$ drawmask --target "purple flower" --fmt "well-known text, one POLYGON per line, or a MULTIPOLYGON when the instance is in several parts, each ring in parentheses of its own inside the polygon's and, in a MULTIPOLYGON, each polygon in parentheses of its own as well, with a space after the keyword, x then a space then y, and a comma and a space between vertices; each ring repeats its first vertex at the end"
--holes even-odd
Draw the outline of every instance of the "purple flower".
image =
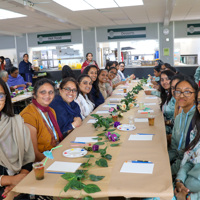
POLYGON ((118 104, 117 106, 117 110, 120 110, 120 106, 118 104))
POLYGON ((120 125, 121 125, 121 123, 117 121, 115 123, 114 121, 114 126, 115 128, 120 125))
POLYGON ((107 134, 104 134, 109 138, 107 139, 111 140, 112 135, 109 131, 107 134))
POLYGON ((112 134, 111 139, 113 142, 117 141, 118 138, 116 134, 112 134))
POLYGON ((98 151, 99 149, 99 145, 93 145, 92 148, 93 151, 98 151))

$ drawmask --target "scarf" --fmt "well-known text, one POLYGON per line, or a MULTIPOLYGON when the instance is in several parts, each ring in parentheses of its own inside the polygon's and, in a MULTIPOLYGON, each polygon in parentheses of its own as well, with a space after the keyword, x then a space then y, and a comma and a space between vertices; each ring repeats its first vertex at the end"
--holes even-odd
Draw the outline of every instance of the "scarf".
POLYGON ((62 133, 61 132, 58 124, 52 112, 51 111, 49 106, 47 107, 45 107, 41 105, 34 99, 32 99, 32 103, 43 112, 47 112, 49 116, 51 121, 53 124, 54 128, 55 128, 57 133, 58 133, 60 141, 62 141, 63 137, 62 133))
POLYGON ((35 158, 35 156, 30 134, 29 128, 24 124, 23 120, 20 115, 16 115, 13 117, 9 117, 3 113, 2 114, 0 122, 0 165, 3 166, 8 169, 7 170, 9 175, 13 175, 19 172, 23 166, 29 163, 34 162, 35 158))

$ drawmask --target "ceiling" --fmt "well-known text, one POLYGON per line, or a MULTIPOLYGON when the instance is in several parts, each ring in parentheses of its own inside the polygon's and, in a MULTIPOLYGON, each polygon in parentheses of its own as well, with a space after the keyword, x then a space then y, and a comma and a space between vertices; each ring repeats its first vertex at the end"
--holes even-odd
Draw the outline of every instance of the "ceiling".
MULTIPOLYGON (((62 30, 73 29, 81 29, 79 28, 87 29, 91 27, 113 26, 120 25, 125 25, 149 23, 163 22, 166 27, 170 21, 199 20, 200 18, 200 0, 143 0, 144 4, 143 6, 122 7, 98 10, 78 11, 74 12, 56 3, 52 0, 30 0, 35 4, 31 7, 28 5, 24 6, 23 0, 0 0, 0 8, 5 9, 27 15, 27 17, 12 19, 0 20, 0 34, 9 35, 20 35, 24 33, 42 32, 62 30), (40 3, 42 2, 48 2, 46 3, 40 3)), ((106 2, 106 0, 102 0, 106 2)))

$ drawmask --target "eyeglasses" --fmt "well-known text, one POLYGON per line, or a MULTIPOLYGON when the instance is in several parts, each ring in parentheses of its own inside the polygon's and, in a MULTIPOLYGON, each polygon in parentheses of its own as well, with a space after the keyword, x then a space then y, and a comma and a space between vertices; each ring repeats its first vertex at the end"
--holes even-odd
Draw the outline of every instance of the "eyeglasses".
POLYGON ((74 93, 77 93, 77 90, 76 89, 72 89, 68 87, 66 88, 62 88, 68 93, 72 93, 70 92, 74 93))
POLYGON ((0 93, 0 101, 4 101, 6 98, 6 94, 2 93, 0 93))
POLYGON ((193 94, 191 93, 195 93, 196 92, 186 91, 182 92, 180 91, 174 91, 174 95, 177 97, 180 97, 182 93, 185 97, 189 97, 193 94))
POLYGON ((53 95, 54 93, 54 91, 48 91, 48 92, 45 90, 43 90, 38 92, 42 95, 50 94, 48 95, 53 95))
POLYGON ((92 82, 84 81, 81 82, 85 85, 89 85, 87 84, 92 85, 92 82))

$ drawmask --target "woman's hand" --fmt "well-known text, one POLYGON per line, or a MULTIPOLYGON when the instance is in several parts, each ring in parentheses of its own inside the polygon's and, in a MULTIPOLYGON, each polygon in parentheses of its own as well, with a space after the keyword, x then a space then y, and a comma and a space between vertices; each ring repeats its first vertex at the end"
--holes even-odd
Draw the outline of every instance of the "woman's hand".
POLYGON ((184 191, 179 192, 178 193, 176 188, 175 191, 176 192, 174 192, 177 199, 178 200, 186 200, 186 195, 189 193, 184 191))
POLYGON ((31 86, 33 84, 30 82, 25 83, 29 86, 31 86))
POLYGON ((72 123, 74 127, 78 127, 81 126, 82 122, 81 118, 79 117, 74 117, 74 122, 72 123))
POLYGON ((186 185, 182 184, 184 183, 176 182, 176 188, 177 192, 183 192, 188 193, 189 191, 189 189, 184 186, 186 185))

